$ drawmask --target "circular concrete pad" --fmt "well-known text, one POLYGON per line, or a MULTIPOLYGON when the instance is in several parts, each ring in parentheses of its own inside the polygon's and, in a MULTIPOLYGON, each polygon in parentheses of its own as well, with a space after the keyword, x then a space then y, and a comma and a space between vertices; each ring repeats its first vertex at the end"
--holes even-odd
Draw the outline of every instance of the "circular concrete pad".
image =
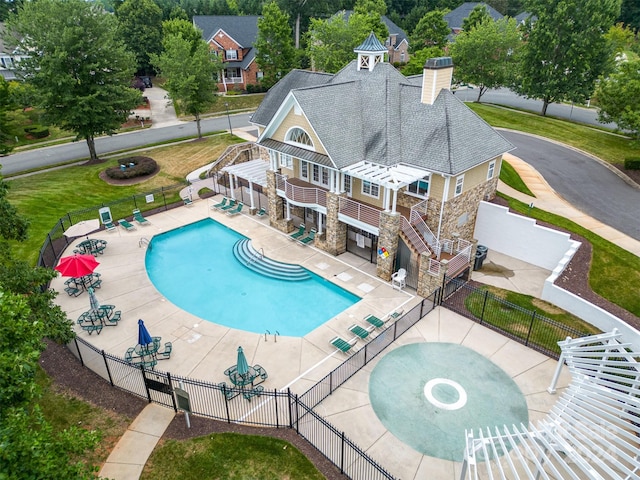
POLYGON ((397 348, 382 358, 371 374, 369 389, 371 404, 377 416, 387 429, 402 441, 424 455, 452 461, 462 461, 465 447, 465 429, 483 429, 506 425, 528 423, 528 411, 525 398, 513 380, 503 371, 486 358, 471 349, 452 343, 416 343, 397 348))

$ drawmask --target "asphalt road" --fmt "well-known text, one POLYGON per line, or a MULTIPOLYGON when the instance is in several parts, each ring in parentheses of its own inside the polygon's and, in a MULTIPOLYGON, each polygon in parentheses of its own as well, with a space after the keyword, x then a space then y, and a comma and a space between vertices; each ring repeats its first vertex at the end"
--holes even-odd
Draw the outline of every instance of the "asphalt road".
MULTIPOLYGON (((518 156, 538 170, 557 193, 585 213, 640 241, 640 226, 637 209, 640 204, 640 191, 628 185, 616 175, 596 161, 571 149, 537 138, 513 132, 503 131, 503 135, 517 147, 512 153, 518 156)), ((2 174, 7 175, 48 165, 55 165, 71 160, 80 160, 88 157, 87 144, 84 141, 13 154, 0 160, 2 174)), ((195 121, 174 126, 148 129, 96 139, 96 147, 99 154, 140 147, 153 143, 196 135, 195 121)), ((248 127, 250 114, 240 114, 229 117, 224 116, 201 121, 203 133, 229 129, 229 119, 233 128, 248 127)), ((522 98, 508 92, 498 92, 504 103, 517 104, 522 98)), ((558 116, 569 116, 571 106, 551 105, 549 109, 558 107, 558 116)), ((594 110, 580 109, 586 111, 585 115, 591 115, 591 122, 597 123, 594 110)), ((497 92, 491 91, 487 95, 497 92)))
MULTIPOLYGON (((41 167, 57 165, 69 161, 87 159, 90 154, 85 140, 75 142, 16 153, 0 158, 1 174, 6 176, 41 167)), ((102 137, 96 139, 96 150, 99 155, 139 147, 169 140, 173 140, 196 135, 197 131, 195 121, 172 126, 148 129, 102 137)), ((225 116, 202 120, 201 124, 203 133, 207 133, 229 129, 229 120, 233 128, 247 127, 250 114, 237 114, 229 117, 225 116)))
MULTIPOLYGON (((566 104, 553 103, 549 105, 547 109, 547 116, 562 118, 581 123, 615 130, 618 126, 614 123, 601 123, 597 121, 598 114, 596 108, 587 108, 566 104)), ((509 106, 520 109, 528 110, 537 113, 541 112, 543 104, 542 100, 530 99, 520 96, 505 88, 498 89, 490 89, 481 97, 481 102, 509 106)), ((455 94, 464 101, 475 101, 478 94, 478 89, 460 89, 455 94)))
POLYGON ((638 211, 640 204, 640 190, 629 185, 618 176, 600 163, 576 151, 549 141, 519 133, 501 130, 501 134, 517 147, 512 153, 534 167, 545 179, 553 189, 576 208, 596 219, 640 241, 640 218, 638 211))

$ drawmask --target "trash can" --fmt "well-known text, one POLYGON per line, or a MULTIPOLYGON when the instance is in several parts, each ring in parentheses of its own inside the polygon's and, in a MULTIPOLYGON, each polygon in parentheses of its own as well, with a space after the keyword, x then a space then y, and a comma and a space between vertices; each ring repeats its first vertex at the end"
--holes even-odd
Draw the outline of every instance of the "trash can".
POLYGON ((474 268, 473 266, 474 271, 480 270, 482 268, 484 260, 487 258, 488 247, 487 247, 483 245, 478 245, 477 248, 475 255, 474 264, 474 268))

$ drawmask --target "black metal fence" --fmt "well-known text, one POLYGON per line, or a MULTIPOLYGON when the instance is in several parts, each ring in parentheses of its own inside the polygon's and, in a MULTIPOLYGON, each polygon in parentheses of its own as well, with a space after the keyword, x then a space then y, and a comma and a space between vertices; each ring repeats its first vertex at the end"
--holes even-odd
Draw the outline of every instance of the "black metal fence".
POLYGON ((560 349, 557 343, 569 337, 578 338, 591 333, 580 331, 545 317, 534 310, 528 310, 494 295, 487 290, 471 285, 464 280, 458 278, 446 280, 442 293, 441 304, 445 307, 528 347, 538 351, 552 358, 558 359, 560 355, 560 349))
POLYGON ((69 349, 85 367, 92 370, 115 387, 152 402, 177 410, 176 400, 173 394, 175 388, 179 387, 189 393, 190 407, 193 414, 228 422, 280 428, 291 428, 308 441, 350 478, 360 480, 395 479, 392 475, 370 457, 341 431, 336 428, 312 409, 338 388, 435 307, 440 291, 436 291, 428 298, 391 324, 377 336, 306 392, 299 396, 290 391, 264 390, 261 396, 253 398, 251 402, 236 398, 229 399, 225 393, 226 386, 180 376, 172 375, 168 372, 149 370, 129 364, 123 359, 100 350, 78 337, 68 344, 69 349))
POLYGON ((187 184, 186 182, 163 187, 143 193, 137 194, 114 201, 70 212, 58 221, 47 235, 40 251, 37 265, 46 268, 54 268, 63 252, 73 240, 64 236, 64 231, 71 226, 81 221, 98 218, 98 210, 103 207, 110 207, 113 219, 131 218, 133 209, 138 209, 145 213, 155 213, 168 210, 183 205, 179 193, 187 184))

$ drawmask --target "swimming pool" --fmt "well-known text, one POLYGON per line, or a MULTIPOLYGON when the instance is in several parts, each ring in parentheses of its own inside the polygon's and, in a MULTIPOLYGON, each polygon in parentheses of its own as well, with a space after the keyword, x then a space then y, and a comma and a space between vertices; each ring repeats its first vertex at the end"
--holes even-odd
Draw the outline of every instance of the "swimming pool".
POLYGON ((233 328, 259 333, 269 332, 289 336, 303 336, 361 299, 357 296, 310 272, 310 279, 292 282, 265 277, 243 266, 231 252, 236 241, 247 238, 212 219, 205 219, 153 237, 147 250, 145 264, 148 275, 157 290, 176 306, 206 320, 233 328))

